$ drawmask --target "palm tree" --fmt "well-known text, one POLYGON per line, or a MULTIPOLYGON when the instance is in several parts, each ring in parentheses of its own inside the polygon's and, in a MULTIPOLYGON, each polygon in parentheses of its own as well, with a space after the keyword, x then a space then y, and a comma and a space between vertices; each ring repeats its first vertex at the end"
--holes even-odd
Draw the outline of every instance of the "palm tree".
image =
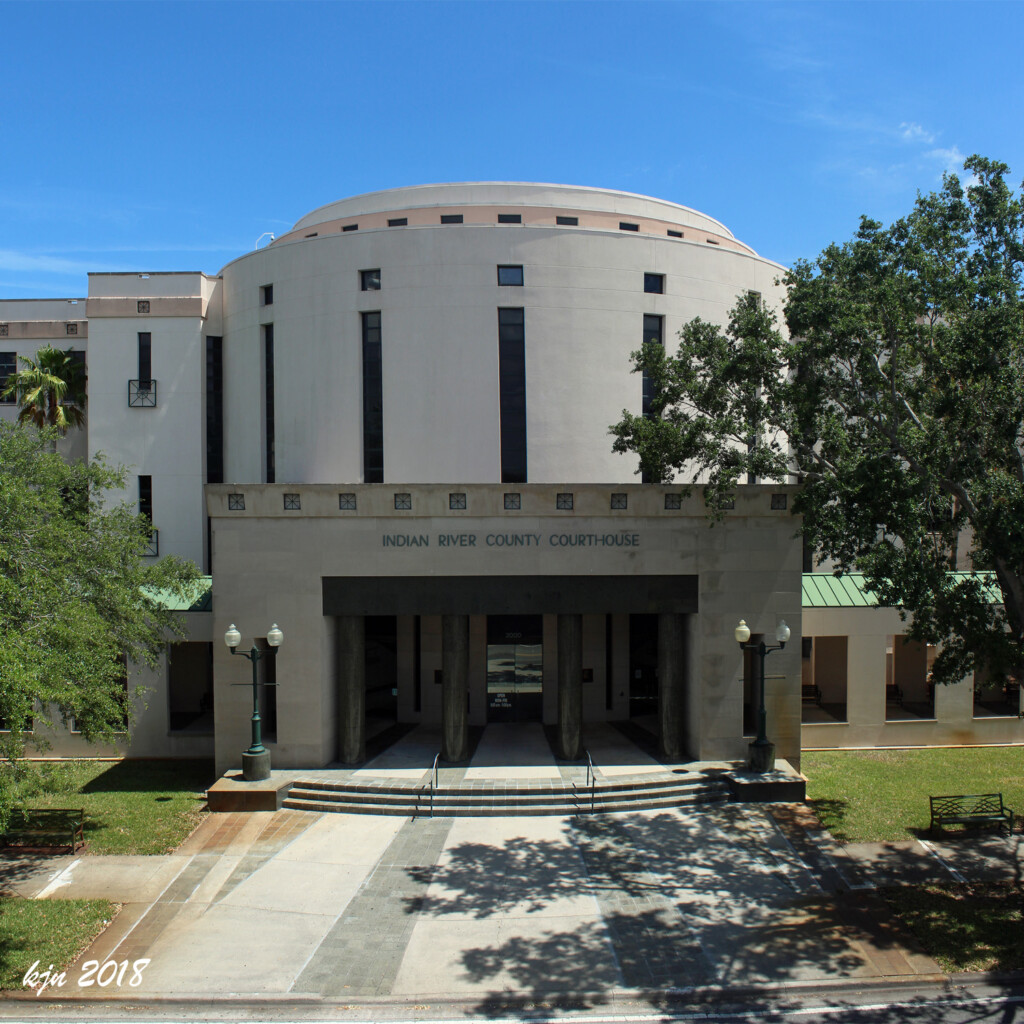
POLYGON ((0 398, 15 395, 20 406, 19 423, 34 423, 38 427, 53 426, 63 435, 71 427, 80 427, 85 423, 86 376, 82 363, 76 359, 74 349, 61 350, 47 346, 38 350, 36 361, 24 356, 19 357, 25 367, 10 375, 0 398))

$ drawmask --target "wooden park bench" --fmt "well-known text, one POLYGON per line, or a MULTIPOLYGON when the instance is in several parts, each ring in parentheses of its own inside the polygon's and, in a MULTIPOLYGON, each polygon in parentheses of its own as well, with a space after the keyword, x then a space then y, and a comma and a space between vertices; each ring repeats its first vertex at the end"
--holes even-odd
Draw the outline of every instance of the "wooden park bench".
POLYGON ((930 828, 941 827, 947 824, 990 824, 1007 825, 1009 834, 1013 829, 1013 811, 1003 806, 1002 794, 929 796, 931 811, 931 821, 930 828))
POLYGON ((815 684, 802 684, 802 704, 815 704, 820 706, 822 701, 822 696, 820 688, 815 684))
POLYGON ((894 703, 901 707, 903 704, 903 691, 897 684, 886 684, 886 703, 894 703))
POLYGON ((22 808, 13 811, 2 839, 4 846, 21 845, 36 847, 62 846, 68 845, 73 854, 84 841, 84 809, 54 808, 22 808))

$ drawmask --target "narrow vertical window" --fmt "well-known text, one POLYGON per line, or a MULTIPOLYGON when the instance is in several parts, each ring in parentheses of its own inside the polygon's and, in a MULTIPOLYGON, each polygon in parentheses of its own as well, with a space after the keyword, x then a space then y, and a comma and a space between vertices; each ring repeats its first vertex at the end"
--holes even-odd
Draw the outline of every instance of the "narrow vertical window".
POLYGON ((501 447, 501 482, 527 482, 525 363, 525 337, 524 310, 520 308, 498 308, 499 336, 499 391, 501 447))
POLYGON ((274 324, 264 324, 263 329, 264 365, 264 416, 265 438, 265 474, 267 483, 274 483, 276 479, 275 444, 275 392, 274 369, 274 324))
POLYGON ((138 510, 140 515, 144 516, 151 527, 153 520, 153 506, 152 475, 140 475, 138 478, 138 510))
POLYGON ((223 458, 223 369, 222 338, 218 336, 208 336, 206 341, 206 483, 224 483, 223 458))
POLYGON ((140 389, 150 390, 150 382, 152 378, 151 347, 151 332, 138 332, 138 377, 140 389))
POLYGON ((16 396, 12 393, 6 397, 2 397, 2 393, 7 386, 10 378, 16 371, 17 356, 15 352, 0 352, 0 404, 15 404, 17 400, 16 396))
MULTIPOLYGON (((663 346, 663 317, 655 315, 643 314, 643 344, 653 343, 663 346)), ((651 417, 651 384, 646 370, 643 374, 642 387, 642 414, 646 419, 651 417)), ((642 483, 648 483, 652 482, 650 474, 645 471, 641 475, 642 483)))
POLYGON ((383 420, 381 314, 377 312, 362 312, 363 433, 363 460, 364 482, 383 482, 383 420))

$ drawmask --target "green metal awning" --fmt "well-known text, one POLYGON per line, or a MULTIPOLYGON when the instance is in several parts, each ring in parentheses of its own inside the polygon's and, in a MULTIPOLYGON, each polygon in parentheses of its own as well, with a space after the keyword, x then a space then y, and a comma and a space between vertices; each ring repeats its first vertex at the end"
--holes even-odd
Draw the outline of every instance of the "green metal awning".
POLYGON ((167 590, 157 590, 151 594, 159 604, 166 610, 180 612, 210 612, 212 608, 212 576, 202 576, 198 582, 198 596, 191 602, 183 599, 171 591, 167 590))
MULTIPOLYGON (((879 603, 876 595, 867 587, 864 575, 860 573, 852 573, 836 576, 830 573, 804 573, 802 579, 802 605, 804 609, 848 608, 861 607, 877 607, 879 603)), ((983 583, 990 604, 1002 604, 1002 595, 994 573, 990 572, 971 573, 967 572, 956 572, 949 575, 955 579, 975 577, 983 583)))

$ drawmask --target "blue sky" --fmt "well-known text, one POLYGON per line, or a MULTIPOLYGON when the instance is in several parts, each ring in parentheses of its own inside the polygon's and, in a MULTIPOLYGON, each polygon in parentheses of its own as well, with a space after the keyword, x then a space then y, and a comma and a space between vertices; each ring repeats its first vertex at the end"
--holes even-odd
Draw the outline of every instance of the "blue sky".
POLYGON ((1023 74, 1019 54, 1024 5, 1017 3, 426 3, 13 3, 0 0, 0 147, 0 297, 82 296, 88 270, 218 270, 268 231, 280 233, 314 207, 359 192, 426 182, 488 179, 549 181, 615 188, 667 198, 714 216, 762 254, 785 264, 852 236, 861 213, 887 222, 909 210, 917 190, 929 191, 973 151, 1010 163, 1013 183, 1024 178, 1023 74))

